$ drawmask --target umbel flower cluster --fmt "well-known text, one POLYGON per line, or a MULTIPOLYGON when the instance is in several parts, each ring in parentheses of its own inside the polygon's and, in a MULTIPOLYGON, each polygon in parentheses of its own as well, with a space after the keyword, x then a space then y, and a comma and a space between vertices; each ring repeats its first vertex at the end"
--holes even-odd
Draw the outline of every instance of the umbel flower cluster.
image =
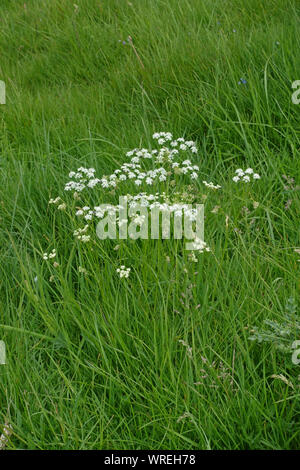
POLYGON ((251 181, 252 180, 256 180, 260 179, 260 175, 254 172, 255 171, 251 168, 247 168, 246 170, 241 169, 237 169, 235 173, 236 173, 234 177, 232 178, 235 183, 241 181, 245 183, 247 183, 251 181))
MULTIPOLYGON (((109 204, 107 199, 115 198, 117 194, 123 197, 129 210, 139 206, 171 212, 175 216, 184 214, 194 224, 196 219, 196 210, 191 208, 191 203, 200 202, 195 195, 200 194, 194 183, 199 182, 198 150, 195 142, 186 140, 182 137, 174 139, 170 132, 160 132, 152 135, 155 142, 152 149, 142 148, 136 148, 126 153, 127 161, 123 163, 110 174, 97 177, 95 169, 82 167, 69 173, 69 180, 65 186, 65 192, 72 192, 76 205, 75 216, 84 223, 75 229, 73 233, 75 238, 82 243, 89 243, 93 237, 89 228, 94 227, 94 223, 104 218, 106 214, 116 214, 123 207, 117 204, 109 204)), ((232 179, 236 183, 240 181, 247 183, 261 178, 251 167, 245 170, 238 169, 232 179)), ((210 251, 206 243, 195 236, 193 251, 199 253, 210 251)), ((50 199, 49 204, 56 206, 61 211, 67 209, 67 204, 59 197, 50 199)), ((210 181, 201 181, 204 188, 214 192, 221 190, 221 186, 210 181)), ((135 214, 130 221, 140 225, 144 222, 145 216, 135 214)), ((122 265, 118 272, 121 277, 128 277, 130 271, 122 265)), ((54 252, 50 254, 44 253, 44 260, 53 257, 56 253, 54 252)), ((120 228, 124 221, 116 217, 116 222, 120 228)), ((195 256, 192 252, 191 255, 195 261, 195 256)))
POLYGON ((131 180, 135 186, 139 187, 144 184, 147 187, 152 186, 157 182, 166 182, 171 175, 186 175, 192 180, 198 179, 199 166, 193 165, 189 159, 180 159, 183 153, 197 154, 197 148, 193 141, 185 141, 182 137, 175 140, 172 139, 172 134, 162 132, 153 134, 153 136, 161 147, 158 149, 149 150, 144 148, 140 149, 133 149, 126 154, 130 161, 123 164, 109 176, 104 176, 100 179, 95 177, 95 169, 91 168, 87 169, 82 167, 78 168, 77 172, 72 171, 68 174, 71 179, 65 186, 65 191, 72 191, 80 192, 87 188, 93 188, 98 185, 104 188, 115 188, 120 187, 121 183, 127 182, 131 180), (152 164, 152 168, 147 168, 145 161, 150 160, 152 164), (164 145, 169 143, 169 146, 164 145))
MULTIPOLYGON (((103 190, 122 192, 130 210, 138 205, 152 209, 156 208, 163 212, 167 211, 177 216, 184 214, 191 222, 195 223, 197 211, 187 205, 192 201, 187 201, 185 196, 175 191, 179 179, 185 178, 185 185, 192 184, 199 176, 199 165, 192 163, 198 151, 195 142, 186 140, 182 137, 174 139, 171 133, 167 132, 153 133, 153 138, 157 143, 157 148, 151 150, 144 148, 136 148, 125 154, 129 161, 124 163, 111 174, 96 178, 95 169, 81 167, 69 173, 70 180, 64 185, 67 192, 73 191, 77 199, 81 192, 99 188, 100 195, 103 190), (137 188, 144 191, 135 194, 137 188), (125 194, 123 188, 128 191, 125 194)), ((117 205, 111 205, 107 204, 105 209, 99 205, 83 205, 76 210, 76 216, 83 219, 85 223, 84 227, 75 230, 74 235, 77 239, 86 242, 90 241, 90 236, 87 232, 91 222, 96 219, 102 219, 107 214, 117 213, 123 206, 117 205)), ((204 185, 213 190, 218 190, 222 187, 211 182, 203 181, 204 185)), ((137 224, 142 224, 145 216, 137 216, 132 220, 137 224)), ((61 203, 60 198, 50 200, 52 204, 61 203)), ((128 220, 120 220, 116 219, 119 226, 128 220)), ((105 202, 101 196, 101 204, 105 202)))
POLYGON ((122 277, 128 278, 129 276, 129 274, 131 270, 131 268, 126 268, 125 265, 121 265, 120 268, 119 268, 115 271, 119 274, 120 278, 124 278, 122 277))

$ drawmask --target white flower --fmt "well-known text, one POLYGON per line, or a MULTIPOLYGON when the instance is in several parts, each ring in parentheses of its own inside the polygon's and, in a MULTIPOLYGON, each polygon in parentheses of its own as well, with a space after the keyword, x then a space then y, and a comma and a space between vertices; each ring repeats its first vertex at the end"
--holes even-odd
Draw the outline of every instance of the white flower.
POLYGON ((145 216, 143 215, 136 215, 134 218, 133 222, 137 225, 141 225, 143 224, 145 220, 145 216))
POLYGON ((232 178, 234 182, 237 182, 241 180, 246 183, 248 183, 253 180, 260 179, 260 175, 256 174, 252 168, 248 168, 245 170, 244 170, 240 168, 235 171, 236 175, 232 178))
POLYGON ((99 179, 92 179, 88 182, 87 187, 92 188, 96 186, 100 181, 99 179))
POLYGON ((120 278, 124 278, 122 277, 128 278, 129 276, 129 274, 131 270, 131 268, 127 268, 123 265, 121 265, 120 268, 119 268, 115 271, 119 274, 120 278))
POLYGON ((49 254, 47 253, 43 253, 42 258, 45 260, 51 259, 55 257, 56 255, 56 251, 54 248, 49 254))
POLYGON ((58 204, 61 200, 61 198, 59 197, 55 198, 57 199, 52 199, 52 197, 49 201, 49 204, 58 204))
POLYGON ((78 239, 82 241, 84 243, 86 243, 90 241, 90 236, 88 235, 89 236, 85 235, 81 235, 83 236, 79 236, 78 239))
POLYGON ((49 255, 49 259, 54 258, 56 255, 56 251, 54 248, 51 253, 49 255))
POLYGON ((211 182, 208 183, 208 182, 204 180, 203 183, 205 186, 215 190, 219 189, 222 187, 219 185, 215 185, 211 182))
POLYGON ((198 261, 197 257, 196 257, 194 252, 192 251, 188 256, 190 260, 190 261, 194 262, 198 262, 198 261))
POLYGON ((74 231, 74 236, 79 240, 86 243, 87 242, 90 240, 90 236, 88 235, 84 235, 88 229, 88 224, 87 224, 82 228, 80 228, 74 231))
POLYGON ((204 241, 196 237, 194 240, 194 250, 200 252, 198 253, 203 253, 205 251, 210 252, 208 251, 212 251, 210 249, 204 241))

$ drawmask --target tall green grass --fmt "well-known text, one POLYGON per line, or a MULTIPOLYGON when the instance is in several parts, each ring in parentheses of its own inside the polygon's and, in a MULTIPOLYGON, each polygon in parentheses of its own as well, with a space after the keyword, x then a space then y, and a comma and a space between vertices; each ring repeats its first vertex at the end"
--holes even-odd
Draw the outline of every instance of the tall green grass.
POLYGON ((6 448, 16 449, 297 449, 300 441, 299 414, 299 366, 292 364, 291 357, 281 355, 272 345, 260 346, 248 341, 252 326, 260 326, 265 318, 280 321, 288 298, 299 299, 299 256, 293 250, 299 246, 299 191, 286 189, 282 175, 292 176, 299 185, 299 107, 291 102, 292 82, 300 78, 299 3, 293 0, 211 0, 203 1, 191 0, 77 0, 78 9, 69 1, 24 0, 1 0, 0 79, 6 82, 7 104, 0 107, 0 254, 0 337, 7 345, 7 365, 0 365, 0 427, 7 419, 14 431, 6 448), (195 160, 204 179, 223 185, 221 193, 211 194, 199 184, 199 193, 207 195, 205 239, 212 249, 193 264, 178 252, 174 242, 126 242, 116 252, 112 242, 81 246, 74 242, 71 223, 63 213, 54 213, 48 206, 49 198, 62 195, 68 172, 80 166, 94 166, 99 174, 108 174, 126 159, 125 153, 132 148, 151 145, 151 133, 162 130, 197 141, 199 155, 195 160), (242 188, 230 181, 236 167, 253 167, 262 176, 258 185, 242 188), (56 271, 42 262, 40 253, 57 246, 59 266, 56 271), (133 271, 124 283, 115 273, 122 259, 133 271), (130 45, 121 43, 131 36, 142 65, 130 45), (290 384, 270 376, 283 374, 290 384), (191 358, 180 340, 192 347, 191 358), (88 275, 78 273, 78 265, 87 269, 88 275), (215 205, 221 205, 218 214, 210 213, 215 205), (238 83, 241 77, 247 80, 246 86, 238 83), (243 210, 244 205, 251 211, 248 217, 243 210))

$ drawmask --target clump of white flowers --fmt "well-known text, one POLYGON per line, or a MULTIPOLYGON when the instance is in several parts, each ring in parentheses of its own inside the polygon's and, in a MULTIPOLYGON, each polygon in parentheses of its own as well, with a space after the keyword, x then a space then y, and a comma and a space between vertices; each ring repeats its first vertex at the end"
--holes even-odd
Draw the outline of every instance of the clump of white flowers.
POLYGON ((211 182, 208 182, 204 180, 203 183, 205 186, 211 189, 216 190, 220 189, 222 187, 219 185, 215 185, 211 182))
POLYGON ((66 203, 64 203, 60 197, 58 197, 54 199, 52 197, 49 201, 49 204, 56 205, 58 205, 58 210, 62 210, 62 211, 66 209, 66 203))
POLYGON ((115 205, 105 204, 105 208, 104 208, 100 206, 95 206, 92 210, 89 206, 85 206, 81 208, 76 211, 75 215, 79 217, 82 216, 85 220, 90 221, 92 220, 94 216, 99 219, 102 219, 107 212, 108 215, 112 215, 122 209, 122 206, 118 205, 115 205))
POLYGON ((69 174, 70 181, 65 185, 65 191, 72 191, 80 192, 87 188, 93 188, 98 185, 104 188, 115 188, 125 181, 131 181, 137 186, 145 185, 150 186, 157 182, 159 183, 167 181, 168 177, 180 174, 187 175, 190 179, 194 180, 198 178, 199 166, 193 165, 189 158, 181 162, 180 158, 181 152, 189 152, 196 155, 198 151, 194 141, 185 141, 183 137, 173 140, 172 134, 168 132, 153 133, 153 138, 158 141, 159 149, 149 150, 145 148, 139 149, 137 148, 127 152, 126 156, 131 157, 130 161, 123 164, 109 176, 104 176, 100 179, 95 177, 95 169, 79 167, 77 171, 71 171, 69 174), (146 161, 151 159, 154 163, 154 168, 147 168, 146 161), (164 145, 169 143, 170 146, 164 145))
POLYGON ((194 142, 192 141, 186 141, 181 137, 176 140, 173 140, 173 135, 169 132, 162 132, 158 133, 154 133, 152 137, 153 137, 153 139, 157 140, 159 145, 162 145, 169 141, 172 147, 179 147, 180 150, 187 150, 189 147, 193 153, 197 153, 197 147, 196 147, 194 142))
POLYGON ((56 251, 54 248, 49 254, 47 253, 43 253, 42 257, 43 257, 44 260, 48 260, 56 257, 56 251))
MULTIPOLYGON (((82 228, 78 228, 74 231, 74 235, 80 242, 90 242, 91 235, 87 233, 92 223, 98 222, 108 214, 113 216, 111 220, 115 220, 119 228, 128 223, 127 213, 124 209, 129 208, 128 217, 132 217, 131 222, 141 226, 145 223, 147 227, 148 218, 143 213, 136 215, 141 206, 151 210, 156 208, 163 213, 168 212, 179 218, 183 216, 188 219, 194 224, 197 222, 197 209, 192 208, 191 204, 199 200, 200 195, 195 183, 199 178, 198 150, 194 141, 186 140, 182 137, 175 139, 170 132, 158 132, 153 134, 156 148, 136 148, 126 153, 127 161, 123 163, 110 174, 96 177, 94 168, 81 167, 69 173, 69 180, 65 186, 65 191, 73 191, 73 196, 76 201, 83 201, 79 208, 76 204, 75 215, 86 223, 82 228), (123 197, 126 201, 126 208, 121 205, 101 204, 104 190, 108 190, 110 196, 121 195, 124 186, 123 197), (179 178, 184 178, 185 184, 184 192, 176 192, 177 183, 179 178), (91 204, 90 193, 91 189, 99 200, 91 204)), ((232 179, 236 183, 240 181, 246 183, 261 178, 252 168, 243 169, 239 168, 232 179)), ((204 241, 199 239, 194 239, 190 260, 196 261, 196 254, 211 251, 204 241)), ((55 204, 59 210, 66 210, 67 204, 58 197, 54 199, 50 199, 49 204, 55 204)), ((202 184, 207 188, 214 191, 220 190, 221 186, 210 181, 203 180, 202 184)), ((118 271, 121 277, 128 277, 129 271, 122 267, 118 271)), ((221 206, 215 206, 211 213, 217 213, 221 206)), ((203 201, 208 196, 202 195, 203 201)))
MULTIPOLYGON (((198 153, 195 142, 186 140, 182 137, 174 140, 171 133, 167 132, 153 133, 153 137, 161 148, 151 150, 144 148, 136 148, 130 151, 125 155, 131 159, 124 163, 111 174, 100 178, 95 178, 95 169, 80 167, 76 172, 72 170, 69 174, 70 181, 65 186, 65 191, 73 191, 77 195, 86 189, 95 187, 112 190, 117 189, 124 184, 131 186, 147 188, 157 184, 159 191, 154 194, 148 194, 144 191, 135 196, 127 194, 130 209, 139 204, 150 209, 156 208, 162 211, 168 211, 180 216, 183 210, 185 215, 195 222, 197 211, 180 202, 173 203, 166 194, 161 191, 161 184, 175 185, 177 176, 185 176, 192 181, 198 179, 199 166, 194 164, 185 156, 198 153)), ((95 219, 103 219, 106 214, 111 215, 116 214, 123 207, 106 204, 105 210, 102 205, 92 207, 88 205, 77 207, 76 216, 84 219, 89 223, 95 219)), ((90 240, 90 236, 85 234, 87 229, 85 225, 84 229, 79 229, 74 232, 74 236, 79 240, 86 242, 90 240)), ((120 228, 123 223, 128 223, 127 219, 121 221, 117 216, 116 220, 120 228)), ((135 221, 138 225, 143 223, 142 217, 136 217, 135 221)), ((57 203, 62 202, 57 199, 50 202, 57 203)), ((210 183, 214 189, 220 188, 210 183)))
POLYGON ((125 265, 121 265, 120 268, 119 268, 115 271, 119 274, 120 278, 124 278, 122 277, 128 278, 131 270, 131 268, 126 268, 125 265))
POLYGON ((76 192, 80 192, 87 187, 92 188, 98 184, 100 180, 94 177, 95 169, 93 168, 88 168, 80 167, 76 172, 72 171, 69 173, 69 177, 74 179, 66 184, 65 189, 66 191, 75 190, 76 192))
POLYGON ((204 241, 197 237, 196 236, 193 242, 193 250, 198 252, 199 253, 207 252, 211 251, 209 246, 204 241))
POLYGON ((89 240, 90 242, 90 235, 86 235, 86 233, 89 227, 87 223, 83 228, 80 229, 80 228, 74 231, 74 236, 79 240, 85 243, 87 243, 89 240))
POLYGON ((198 262, 198 261, 197 257, 196 257, 194 252, 192 251, 193 252, 189 253, 188 257, 191 262, 198 262))
POLYGON ((252 180, 256 180, 260 179, 260 175, 256 173, 253 172, 255 171, 251 168, 248 168, 245 170, 238 168, 235 172, 235 176, 231 179, 236 183, 242 181, 246 183, 250 182, 252 180))
POLYGON ((58 205, 58 210, 64 211, 65 210, 67 206, 66 207, 66 203, 63 203, 58 205))
POLYGON ((60 203, 61 199, 62 198, 58 197, 54 199, 52 197, 49 201, 49 204, 53 204, 55 205, 60 203))

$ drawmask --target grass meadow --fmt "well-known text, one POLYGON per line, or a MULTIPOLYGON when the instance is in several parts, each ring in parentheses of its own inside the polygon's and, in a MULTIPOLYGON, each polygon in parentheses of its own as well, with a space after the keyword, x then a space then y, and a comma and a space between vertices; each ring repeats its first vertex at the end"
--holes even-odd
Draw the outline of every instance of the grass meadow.
POLYGON ((213 449, 299 449, 300 440, 300 361, 292 361, 292 342, 300 339, 299 296, 300 283, 299 196, 300 175, 299 154, 300 105, 292 103, 292 83, 300 77, 299 1, 295 0, 76 0, 76 4, 68 0, 1 0, 0 29, 0 79, 6 83, 6 104, 0 106, 0 339, 6 344, 6 363, 0 366, 0 447, 7 449, 213 449), (89 224, 89 242, 83 243, 73 233, 85 225, 75 213, 78 208, 116 201, 121 193, 137 194, 142 191, 188 196, 190 201, 205 203, 205 241, 211 250, 190 255, 181 240, 98 240, 93 219, 89 224), (64 190, 70 173, 81 167, 94 169, 98 178, 109 175, 130 159, 125 154, 135 148, 157 149, 152 135, 157 132, 171 132, 173 137, 195 142, 197 152, 186 152, 193 165, 199 166, 198 177, 192 181, 168 174, 167 179, 138 189, 131 180, 110 188, 86 188, 77 194, 64 190), (261 178, 248 182, 232 180, 237 169, 253 169, 261 178), (131 270, 127 278, 116 271, 123 265, 131 270), (60 208, 48 200, 60 197, 60 208), (222 186, 215 190, 202 181, 222 186))

